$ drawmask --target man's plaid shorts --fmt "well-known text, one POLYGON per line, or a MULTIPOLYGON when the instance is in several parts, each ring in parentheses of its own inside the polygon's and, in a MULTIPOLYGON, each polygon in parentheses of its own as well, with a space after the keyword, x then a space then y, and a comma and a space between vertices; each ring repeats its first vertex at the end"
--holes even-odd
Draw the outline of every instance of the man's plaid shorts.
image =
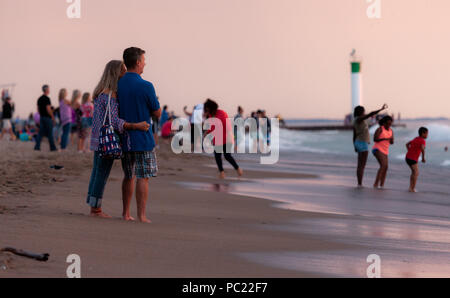
POLYGON ((147 178, 156 177, 158 169, 157 164, 157 160, 155 150, 151 151, 139 152, 124 152, 122 159, 122 168, 126 179, 131 179, 134 175, 138 178, 147 178))

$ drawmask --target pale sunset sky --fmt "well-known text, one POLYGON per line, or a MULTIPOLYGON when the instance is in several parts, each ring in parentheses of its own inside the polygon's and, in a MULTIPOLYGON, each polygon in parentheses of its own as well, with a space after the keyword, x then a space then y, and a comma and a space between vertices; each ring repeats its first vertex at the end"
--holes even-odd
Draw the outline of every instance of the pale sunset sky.
POLYGON ((284 118, 343 118, 350 110, 350 75, 349 54, 354 47, 363 59, 363 98, 366 109, 376 109, 386 102, 393 113, 401 112, 404 117, 450 117, 450 0, 381 0, 381 19, 369 19, 365 13, 370 4, 363 0, 81 0, 81 19, 69 19, 66 14, 68 3, 64 0, 0 0, 0 84, 17 83, 14 96, 18 114, 23 117, 36 110, 36 103, 42 84, 50 84, 52 103, 57 106, 57 92, 63 86, 71 92, 75 88, 91 92, 99 80, 105 64, 112 59, 121 59, 124 48, 137 45, 147 51, 147 65, 143 78, 154 83, 162 105, 166 104, 180 116, 183 105, 191 107, 209 97, 217 100, 222 108, 233 115, 238 104, 244 107, 246 114, 259 108, 266 109, 269 115, 281 114, 284 118))

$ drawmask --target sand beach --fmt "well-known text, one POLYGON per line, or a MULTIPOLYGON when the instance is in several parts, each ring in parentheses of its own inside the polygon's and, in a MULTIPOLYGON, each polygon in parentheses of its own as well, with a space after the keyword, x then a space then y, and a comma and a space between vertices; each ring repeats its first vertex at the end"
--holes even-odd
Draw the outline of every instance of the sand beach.
MULTIPOLYGON (((217 180, 212 156, 202 155, 177 155, 172 153, 168 144, 162 144, 158 152, 159 175, 151 180, 148 214, 153 223, 124 222, 121 218, 121 185, 122 173, 120 162, 116 162, 107 186, 103 209, 115 218, 106 220, 90 217, 85 199, 92 161, 92 154, 33 152, 31 143, 1 141, 2 180, 0 184, 0 221, 1 247, 13 247, 37 253, 50 253, 49 262, 39 262, 7 253, 0 253, 0 277, 66 277, 67 255, 79 254, 82 264, 82 277, 365 277, 367 265, 366 258, 370 253, 379 253, 386 259, 384 271, 386 277, 444 277, 450 274, 448 266, 440 265, 449 261, 448 236, 448 217, 431 220, 429 215, 439 212, 422 202, 422 214, 407 216, 399 215, 395 208, 405 209, 400 201, 409 200, 407 192, 388 190, 383 193, 367 189, 365 194, 351 187, 351 167, 329 166, 324 169, 323 163, 300 162, 294 171, 282 162, 278 166, 263 167, 250 158, 241 157, 241 162, 246 170, 244 179, 237 179, 229 168, 227 180, 217 180), (64 165, 64 170, 53 170, 51 165, 64 165), (390 203, 388 192, 397 193, 390 203), (292 200, 292 193, 298 199, 292 200)), ((448 211, 448 205, 434 201, 444 213, 448 211)), ((312 161, 311 156, 304 154, 305 159, 312 161)), ((414 205, 405 213, 411 215, 414 205)))

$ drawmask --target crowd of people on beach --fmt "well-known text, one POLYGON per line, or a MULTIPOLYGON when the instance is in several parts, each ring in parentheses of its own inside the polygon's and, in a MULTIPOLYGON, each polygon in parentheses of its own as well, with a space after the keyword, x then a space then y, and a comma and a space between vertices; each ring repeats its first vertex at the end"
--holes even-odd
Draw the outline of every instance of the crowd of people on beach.
POLYGON ((79 153, 89 152, 86 141, 90 136, 92 127, 93 111, 93 104, 90 92, 81 93, 78 89, 73 90, 71 100, 68 99, 68 92, 66 88, 60 89, 58 95, 58 108, 53 107, 49 96, 50 92, 50 88, 47 84, 41 87, 43 93, 37 101, 37 112, 33 117, 37 127, 38 131, 35 137, 35 150, 41 150, 41 143, 44 136, 48 139, 50 146, 50 151, 64 151, 68 149, 69 144, 76 146, 79 153))
MULTIPOLYGON (((132 195, 136 192, 138 219, 142 222, 150 222, 146 216, 146 204, 148 197, 149 179, 156 176, 158 170, 155 151, 158 147, 159 135, 163 140, 172 138, 176 132, 172 128, 173 120, 177 118, 173 112, 169 112, 167 104, 161 109, 153 84, 141 78, 145 65, 145 51, 134 46, 123 51, 123 60, 111 60, 106 66, 93 94, 74 89, 70 98, 67 88, 59 89, 57 107, 53 106, 50 96, 50 86, 46 84, 42 86, 42 94, 36 102, 38 112, 31 114, 19 129, 19 120, 12 122, 14 107, 10 97, 4 98, 2 118, 2 137, 5 132, 11 135, 10 140, 35 141, 34 150, 40 151, 43 138, 48 139, 50 152, 64 152, 72 145, 79 153, 94 152, 93 165, 86 200, 91 209, 91 215, 104 218, 111 217, 102 211, 102 202, 104 190, 115 159, 121 160, 124 177, 122 184, 123 220, 135 220, 130 214, 130 206, 132 195)), ((222 155, 232 166, 239 177, 244 173, 232 155, 231 148, 235 141, 233 130, 227 121, 229 117, 216 101, 208 99, 203 103, 196 105, 190 113, 185 106, 184 111, 191 124, 191 142, 195 143, 196 129, 200 139, 200 147, 202 138, 215 130, 214 124, 209 130, 203 131, 203 124, 206 119, 213 117, 220 120, 223 128, 222 137, 213 139, 215 161, 221 178, 225 178, 225 172, 222 161, 222 155)), ((255 138, 270 145, 270 122, 264 110, 253 111, 249 117, 245 117, 243 108, 239 106, 234 119, 255 119, 259 125, 261 118, 267 127, 263 134, 256 132, 255 138)))
MULTIPOLYGON (((173 121, 177 118, 173 112, 169 112, 167 104, 162 109, 152 83, 144 80, 141 76, 146 65, 144 50, 132 46, 123 52, 123 60, 113 60, 107 63, 93 94, 74 89, 70 98, 66 87, 58 91, 58 107, 54 107, 50 98, 50 85, 42 85, 42 94, 37 101, 37 112, 30 115, 20 128, 12 121, 15 108, 10 96, 2 96, 1 135, 9 134, 11 140, 19 139, 24 141, 35 140, 35 151, 41 150, 42 139, 47 137, 51 151, 66 151, 71 144, 79 153, 94 152, 93 167, 88 188, 86 201, 90 208, 91 215, 103 218, 111 218, 102 209, 103 193, 115 159, 121 160, 124 177, 122 182, 123 220, 135 220, 130 214, 131 197, 136 193, 138 219, 142 222, 151 222, 146 216, 146 204, 149 192, 149 179, 157 175, 158 168, 156 154, 160 135, 163 140, 170 139, 176 133, 172 128, 173 121)), ((218 119, 222 125, 222 137, 212 139, 215 160, 221 179, 225 178, 222 156, 229 162, 239 177, 243 175, 243 171, 232 155, 232 147, 236 144, 237 128, 230 125, 228 114, 213 99, 207 99, 205 102, 195 105, 190 113, 185 105, 184 112, 191 124, 191 146, 202 145, 202 137, 216 130, 213 124, 207 132, 203 130, 204 119, 213 118, 218 119)), ((354 133, 353 142, 355 150, 358 154, 357 175, 358 187, 362 187, 365 168, 367 163, 371 139, 369 129, 374 118, 387 109, 387 104, 380 109, 367 114, 363 106, 355 107, 353 126, 354 133)), ((379 126, 374 135, 372 152, 380 166, 374 184, 374 188, 384 188, 389 164, 389 147, 394 144, 393 120, 391 116, 385 115, 379 119, 379 126)), ((425 152, 428 129, 422 126, 419 130, 419 136, 406 144, 407 152, 405 160, 411 170, 410 186, 409 191, 416 192, 416 186, 419 173, 418 162, 422 155, 422 163, 426 163, 425 152)), ((257 125, 267 125, 262 129, 253 130, 249 132, 251 139, 270 145, 271 123, 264 109, 252 112, 246 118, 243 107, 239 106, 233 120, 254 119, 257 125)))

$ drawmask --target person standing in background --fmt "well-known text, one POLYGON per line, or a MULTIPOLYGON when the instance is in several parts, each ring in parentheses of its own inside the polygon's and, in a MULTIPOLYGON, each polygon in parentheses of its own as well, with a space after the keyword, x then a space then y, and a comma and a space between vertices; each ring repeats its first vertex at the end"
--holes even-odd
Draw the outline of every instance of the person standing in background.
POLYGON ((5 101, 2 108, 2 117, 1 115, 3 127, 0 134, 0 139, 2 139, 4 135, 5 132, 8 132, 10 135, 10 140, 14 141, 15 139, 16 141, 16 137, 13 132, 11 120, 14 112, 14 103, 12 102, 10 97, 6 97, 5 101))
POLYGON ((61 150, 65 151, 67 147, 69 142, 70 132, 72 124, 72 109, 70 103, 70 102, 67 98, 67 90, 64 88, 60 90, 59 95, 59 108, 60 120, 60 124, 62 128, 61 146, 61 150))
POLYGON ((262 138, 263 139, 259 140, 263 142, 262 146, 263 144, 264 148, 267 144, 269 147, 271 140, 271 123, 269 118, 268 118, 265 110, 262 110, 261 113, 261 118, 260 129, 262 138))
POLYGON ((191 126, 191 143, 193 147, 194 152, 196 152, 199 150, 195 150, 202 148, 203 120, 204 108, 204 104, 202 103, 194 106, 193 109, 192 113, 191 113, 187 111, 187 107, 186 105, 183 109, 184 113, 189 117, 189 119, 191 126))
POLYGON ((77 136, 79 136, 79 132, 81 128, 81 114, 82 116, 80 100, 81 96, 81 91, 77 89, 73 91, 72 96, 71 102, 72 114, 72 118, 71 139, 71 144, 73 145, 77 145, 78 141, 77 136))
POLYGON ((169 118, 168 107, 166 104, 163 108, 161 115, 160 122, 160 126, 161 130, 162 128, 166 122, 167 122, 169 118))
POLYGON ((60 111, 59 107, 55 109, 54 108, 53 112, 55 120, 53 131, 54 137, 57 145, 60 145, 61 143, 61 124, 60 111))
POLYGON ((78 152, 81 153, 86 152, 85 141, 90 135, 93 123, 93 114, 94 106, 93 106, 90 93, 87 92, 83 94, 82 99, 81 111, 82 113, 81 124, 81 128, 79 134, 78 152))
MULTIPOLYGON (((244 111, 242 107, 240 106, 238 106, 237 113, 234 117, 234 120, 236 124, 236 120, 240 119, 244 120, 244 111)), ((234 133, 235 143, 237 147, 240 145, 239 142, 240 140, 236 139, 238 138, 238 127, 236 126, 234 126, 234 133)))
POLYGON ((51 151, 57 151, 53 135, 53 125, 55 120, 54 117, 51 105, 51 99, 47 96, 51 93, 48 85, 44 85, 42 88, 43 94, 37 101, 37 106, 40 117, 39 133, 36 139, 36 144, 34 150, 40 151, 40 148, 42 137, 47 137, 49 141, 51 151))

